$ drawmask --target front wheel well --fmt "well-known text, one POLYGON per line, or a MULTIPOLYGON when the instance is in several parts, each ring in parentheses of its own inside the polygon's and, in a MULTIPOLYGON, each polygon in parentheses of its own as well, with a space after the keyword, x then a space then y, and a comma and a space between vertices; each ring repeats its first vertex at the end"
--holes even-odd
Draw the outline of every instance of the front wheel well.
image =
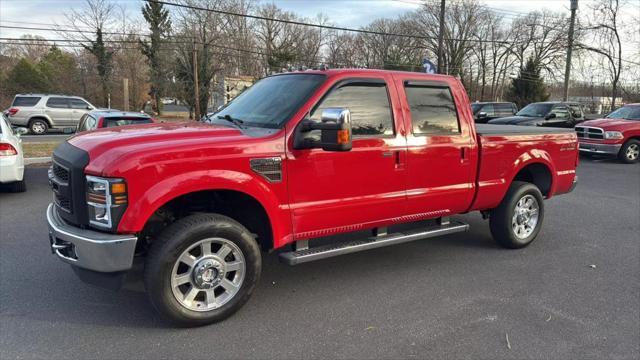
POLYGON ((514 178, 513 181, 521 181, 531 183, 538 187, 541 193, 546 197, 550 194, 552 179, 551 171, 549 169, 546 165, 539 163, 534 163, 526 166, 519 171, 514 178))
POLYGON ((138 252, 143 252, 145 249, 162 230, 175 221, 190 215, 198 213, 216 213, 230 217, 244 226, 255 236, 262 249, 266 251, 273 248, 273 234, 269 218, 265 209, 256 199, 242 192, 230 190, 206 190, 186 194, 173 199, 154 212, 145 225, 140 237, 143 241, 139 245, 138 252))

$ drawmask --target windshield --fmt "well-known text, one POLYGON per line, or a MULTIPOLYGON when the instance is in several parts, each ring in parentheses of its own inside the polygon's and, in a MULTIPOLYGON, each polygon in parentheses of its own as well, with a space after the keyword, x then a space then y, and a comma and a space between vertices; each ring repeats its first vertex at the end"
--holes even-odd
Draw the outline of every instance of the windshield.
POLYGON ((631 120, 640 120, 640 106, 625 106, 614 111, 606 116, 606 118, 622 119, 631 120))
POLYGON ((515 114, 518 116, 535 117, 544 117, 549 113, 552 108, 554 104, 546 103, 533 103, 526 106, 515 114))
POLYGON ((269 128, 280 128, 300 107, 310 96, 313 92, 324 80, 325 76, 321 74, 286 74, 265 78, 257 82, 217 112, 207 116, 207 121, 226 122, 231 119, 242 125, 269 128))
POLYGON ((471 106, 472 112, 474 115, 482 108, 483 104, 477 103, 473 103, 471 106))

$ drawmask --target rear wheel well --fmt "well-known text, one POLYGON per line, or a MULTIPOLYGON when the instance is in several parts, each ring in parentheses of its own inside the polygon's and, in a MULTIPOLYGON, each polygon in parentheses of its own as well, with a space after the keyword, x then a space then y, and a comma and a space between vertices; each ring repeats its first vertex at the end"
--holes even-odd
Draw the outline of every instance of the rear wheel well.
POLYGON ((31 117, 28 122, 28 126, 30 126, 33 121, 37 120, 41 120, 48 124, 49 127, 52 127, 52 125, 50 121, 46 117, 38 116, 33 116, 35 117, 31 117))
POLYGON ((143 251, 163 229, 173 222, 184 217, 197 213, 216 213, 227 216, 237 221, 254 234, 262 249, 266 251, 273 248, 273 234, 268 215, 262 205, 254 198, 244 193, 230 190, 205 190, 186 194, 173 199, 162 206, 152 214, 141 233, 140 238, 146 240, 139 243, 138 252, 143 251))
POLYGON ((552 181, 551 171, 549 169, 546 165, 539 163, 535 163, 526 166, 519 171, 514 178, 513 181, 521 181, 531 183, 537 186, 540 191, 545 197, 549 195, 551 187, 552 181))

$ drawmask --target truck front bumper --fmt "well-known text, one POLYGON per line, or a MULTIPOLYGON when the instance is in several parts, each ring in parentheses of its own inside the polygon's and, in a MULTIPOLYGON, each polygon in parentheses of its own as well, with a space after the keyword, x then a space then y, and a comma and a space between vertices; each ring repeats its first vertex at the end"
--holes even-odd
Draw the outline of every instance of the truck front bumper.
POLYGON ((579 142, 579 150, 582 152, 594 154, 613 155, 617 155, 619 152, 622 145, 620 144, 602 144, 586 142, 579 142))
POLYGON ((135 235, 127 235, 111 234, 75 227, 65 222, 57 213, 54 204, 49 204, 47 211, 47 218, 49 230, 49 238, 52 252, 61 260, 76 267, 102 273, 112 273, 126 271, 132 267, 137 239, 135 235))

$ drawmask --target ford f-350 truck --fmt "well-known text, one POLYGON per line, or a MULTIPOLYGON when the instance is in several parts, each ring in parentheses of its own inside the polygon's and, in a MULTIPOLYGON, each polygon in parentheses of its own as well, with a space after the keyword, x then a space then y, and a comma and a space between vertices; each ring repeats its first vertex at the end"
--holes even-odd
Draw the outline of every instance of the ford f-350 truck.
POLYGON ((541 230, 544 214, 544 200, 574 189, 578 159, 577 137, 573 130, 497 125, 475 125, 465 90, 455 77, 405 72, 342 69, 279 74, 262 79, 210 117, 207 123, 154 124, 97 130, 72 137, 55 150, 49 177, 55 200, 47 209, 52 253, 72 267, 83 281, 117 289, 136 258, 144 262, 144 281, 151 303, 163 316, 180 325, 191 326, 217 322, 233 314, 248 300, 261 274, 261 251, 279 250, 280 260, 291 265, 404 242, 466 231, 468 226, 450 216, 479 210, 489 221, 490 230, 497 243, 506 248, 521 248, 530 244, 541 230), (392 233, 394 225, 420 221, 421 227, 392 233), (352 232, 349 241, 335 242, 327 237, 352 232), (362 238, 363 230, 372 232, 362 238))

